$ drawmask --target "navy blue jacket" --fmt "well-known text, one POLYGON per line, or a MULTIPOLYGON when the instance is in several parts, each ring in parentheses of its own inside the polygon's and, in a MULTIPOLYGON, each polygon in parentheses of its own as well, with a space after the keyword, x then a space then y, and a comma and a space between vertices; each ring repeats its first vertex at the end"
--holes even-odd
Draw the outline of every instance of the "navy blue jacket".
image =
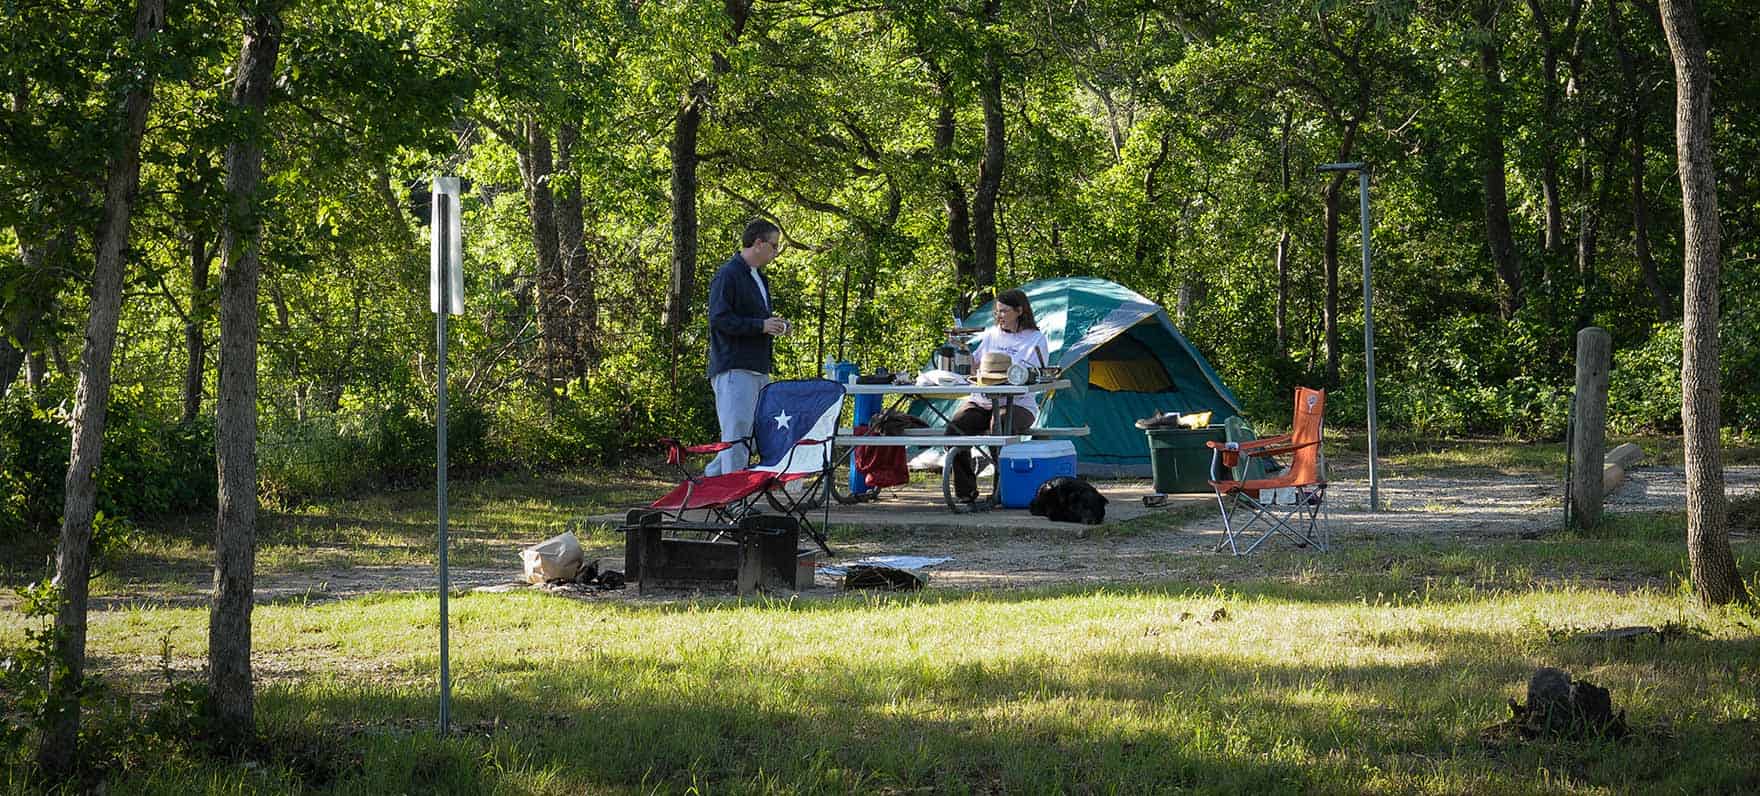
MULTIPOLYGON (((710 285, 709 306, 710 343, 708 372, 711 377, 727 370, 742 369, 769 374, 773 367, 773 337, 763 332, 763 321, 774 314, 752 277, 752 269, 737 251, 716 273, 710 285)), ((764 280, 764 291, 769 292, 769 284, 760 271, 759 278, 764 280)))

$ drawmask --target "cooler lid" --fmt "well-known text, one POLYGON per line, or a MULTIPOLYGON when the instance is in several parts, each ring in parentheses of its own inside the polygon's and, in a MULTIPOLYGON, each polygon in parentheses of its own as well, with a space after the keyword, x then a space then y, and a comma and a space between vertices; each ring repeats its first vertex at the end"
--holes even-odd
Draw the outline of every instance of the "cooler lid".
POLYGON ((1076 456, 1076 450, 1073 442, 1066 440, 1036 440, 1005 445, 1001 450, 1000 459, 1041 459, 1076 456))

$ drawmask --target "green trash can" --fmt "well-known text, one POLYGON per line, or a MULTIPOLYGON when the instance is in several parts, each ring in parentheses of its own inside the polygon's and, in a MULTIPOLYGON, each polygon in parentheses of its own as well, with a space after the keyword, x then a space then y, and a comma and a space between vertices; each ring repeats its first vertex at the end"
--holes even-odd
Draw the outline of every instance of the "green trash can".
POLYGON ((1226 442, 1224 425, 1213 425, 1199 429, 1171 428, 1147 429, 1154 489, 1159 493, 1211 492, 1209 484, 1212 452, 1205 444, 1211 441, 1226 442))

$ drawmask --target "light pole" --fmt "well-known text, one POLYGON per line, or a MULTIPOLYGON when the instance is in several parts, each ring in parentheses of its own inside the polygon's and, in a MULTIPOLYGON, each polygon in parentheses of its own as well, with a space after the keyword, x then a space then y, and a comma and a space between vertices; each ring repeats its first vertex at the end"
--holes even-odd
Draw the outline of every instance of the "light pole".
POLYGON ((1362 270, 1364 315, 1364 339, 1368 442, 1369 508, 1371 512, 1379 511, 1377 460, 1377 414, 1372 303, 1371 252, 1369 190, 1369 168, 1365 162, 1326 163, 1317 168, 1320 173, 1356 171, 1359 176, 1362 270))

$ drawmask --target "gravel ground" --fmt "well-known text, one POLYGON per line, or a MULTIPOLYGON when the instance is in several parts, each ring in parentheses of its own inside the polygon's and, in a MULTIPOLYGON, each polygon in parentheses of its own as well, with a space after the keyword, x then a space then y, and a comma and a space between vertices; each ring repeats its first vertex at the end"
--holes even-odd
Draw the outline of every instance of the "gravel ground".
MULTIPOLYGON (((983 589, 1070 584, 1127 583, 1176 577, 1197 556, 1210 556, 1223 535, 1216 512, 1187 510, 1192 518, 1179 528, 1138 533, 1085 535, 1074 525, 1068 533, 909 533, 839 546, 839 562, 876 554, 944 555, 953 559, 931 570, 931 584, 940 588, 983 589)), ((1557 526, 1563 519, 1563 485, 1557 478, 1528 475, 1460 478, 1384 476, 1378 488, 1385 511, 1369 513, 1366 474, 1346 470, 1330 490, 1330 516, 1334 545, 1366 545, 1381 539, 1439 538, 1470 539, 1508 538, 1557 526)), ((432 590, 438 584, 432 569, 382 567, 323 573, 294 573, 259 577, 259 600, 332 599, 372 592, 432 590)), ((1631 470, 1627 482, 1604 503, 1609 512, 1685 510, 1684 474, 1680 468, 1644 467, 1631 470)), ((513 582, 520 569, 517 552, 510 550, 505 568, 450 570, 453 589, 497 591, 532 588, 513 582)), ((1732 497, 1760 491, 1760 466, 1739 466, 1726 469, 1727 492, 1732 497)), ((609 568, 621 566, 621 548, 605 547, 586 551, 609 568)), ((636 599, 634 589, 579 594, 590 599, 636 599)), ((807 596, 835 595, 835 580, 823 574, 807 596)), ((693 595, 676 593, 650 594, 643 600, 678 600, 693 595)))

